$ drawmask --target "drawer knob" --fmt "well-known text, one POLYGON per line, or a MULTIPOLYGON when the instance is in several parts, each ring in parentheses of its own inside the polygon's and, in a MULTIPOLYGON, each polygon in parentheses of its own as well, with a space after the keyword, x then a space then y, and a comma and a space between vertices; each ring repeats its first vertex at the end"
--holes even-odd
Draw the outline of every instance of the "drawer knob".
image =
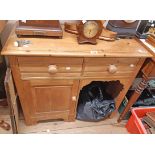
POLYGON ((56 65, 49 65, 48 68, 48 72, 51 73, 57 73, 58 70, 56 65))
POLYGON ((113 73, 112 74, 116 72, 117 71, 117 67, 115 65, 111 64, 112 65, 109 65, 108 69, 109 73, 113 73))
POLYGON ((71 70, 71 67, 66 67, 66 70, 71 70))
POLYGON ((134 64, 130 64, 131 69, 132 68, 136 66, 134 64))
POLYGON ((76 101, 76 96, 72 96, 72 101, 76 101))

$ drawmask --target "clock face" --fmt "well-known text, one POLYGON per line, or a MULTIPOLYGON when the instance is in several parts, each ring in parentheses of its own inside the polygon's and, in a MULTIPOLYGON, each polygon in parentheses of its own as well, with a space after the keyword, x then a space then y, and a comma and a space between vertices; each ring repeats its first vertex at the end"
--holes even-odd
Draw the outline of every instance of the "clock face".
POLYGON ((86 21, 88 22, 84 23, 83 31, 83 35, 87 38, 92 38, 96 36, 98 32, 99 27, 97 22, 93 21, 86 21))

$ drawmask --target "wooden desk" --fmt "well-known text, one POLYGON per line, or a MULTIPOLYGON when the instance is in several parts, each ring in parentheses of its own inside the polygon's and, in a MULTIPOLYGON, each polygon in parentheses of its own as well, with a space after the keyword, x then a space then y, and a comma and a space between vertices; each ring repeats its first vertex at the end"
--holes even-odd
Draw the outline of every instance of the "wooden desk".
POLYGON ((137 87, 129 100, 125 108, 121 114, 118 120, 119 123, 125 116, 134 103, 135 103, 143 91, 146 87, 147 86, 147 82, 152 78, 155 78, 155 52, 154 54, 155 50, 154 48, 154 51, 149 48, 150 47, 146 45, 148 44, 144 44, 145 43, 144 41, 143 45, 144 46, 151 52, 154 57, 149 59, 146 61, 146 65, 143 67, 141 71, 143 75, 142 76, 142 80, 137 87))
POLYGON ((88 44, 82 45, 78 45, 76 36, 65 32, 64 33, 63 39, 31 38, 17 38, 13 31, 4 48, 2 54, 8 56, 17 90, 25 117, 26 124, 29 125, 34 124, 38 121, 52 119, 63 119, 67 121, 74 121, 76 116, 76 108, 80 89, 92 81, 108 81, 119 80, 125 86, 116 99, 116 108, 117 110, 129 88, 146 58, 153 56, 135 39, 122 39, 112 42, 98 40, 98 45, 92 45, 88 44), (23 39, 30 40, 31 44, 26 47, 14 47, 14 41, 23 39), (111 73, 110 67, 113 63, 117 69, 115 73, 111 73))

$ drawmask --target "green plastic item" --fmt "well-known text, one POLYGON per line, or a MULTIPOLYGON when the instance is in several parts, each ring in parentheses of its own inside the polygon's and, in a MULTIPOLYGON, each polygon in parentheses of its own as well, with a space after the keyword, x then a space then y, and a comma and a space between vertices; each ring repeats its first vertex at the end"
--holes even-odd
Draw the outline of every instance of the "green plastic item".
MULTIPOLYGON (((128 100, 126 96, 125 97, 122 102, 118 109, 118 112, 121 113, 122 113, 128 102, 128 100)), ((130 110, 126 115, 124 119, 127 120, 130 118, 131 114, 130 110)))

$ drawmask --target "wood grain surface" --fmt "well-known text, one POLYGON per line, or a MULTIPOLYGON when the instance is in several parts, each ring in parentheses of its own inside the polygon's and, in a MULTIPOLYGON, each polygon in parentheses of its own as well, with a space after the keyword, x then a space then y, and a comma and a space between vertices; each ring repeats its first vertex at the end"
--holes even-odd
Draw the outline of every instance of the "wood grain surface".
POLYGON ((66 56, 71 57, 69 56, 82 57, 133 57, 152 57, 152 56, 145 47, 144 47, 135 39, 122 39, 114 41, 113 42, 109 41, 97 40, 98 44, 97 45, 93 45, 89 44, 79 45, 77 41, 77 36, 73 34, 70 34, 66 32, 64 32, 63 39, 40 38, 17 38, 17 37, 13 30, 2 52, 3 55, 15 55, 44 56, 66 56), (27 47, 16 47, 14 46, 14 42, 18 40, 30 40, 31 44, 27 45, 27 47))
POLYGON ((4 48, 3 49, 2 54, 8 56, 13 76, 23 111, 25 119, 27 125, 35 124, 39 121, 53 119, 62 119, 66 121, 75 121, 76 115, 76 109, 80 90, 86 85, 93 81, 110 81, 119 80, 124 87, 116 99, 116 112, 137 74, 144 62, 145 58, 152 57, 148 50, 135 39, 122 39, 111 42, 98 40, 98 45, 92 45, 88 44, 80 45, 77 42, 77 38, 75 35, 64 32, 63 39, 35 38, 18 38, 13 31, 4 48), (15 47, 13 43, 17 40, 22 40, 24 39, 32 41, 27 47, 15 47), (109 65, 113 65, 117 72, 112 73, 109 69, 109 65))

